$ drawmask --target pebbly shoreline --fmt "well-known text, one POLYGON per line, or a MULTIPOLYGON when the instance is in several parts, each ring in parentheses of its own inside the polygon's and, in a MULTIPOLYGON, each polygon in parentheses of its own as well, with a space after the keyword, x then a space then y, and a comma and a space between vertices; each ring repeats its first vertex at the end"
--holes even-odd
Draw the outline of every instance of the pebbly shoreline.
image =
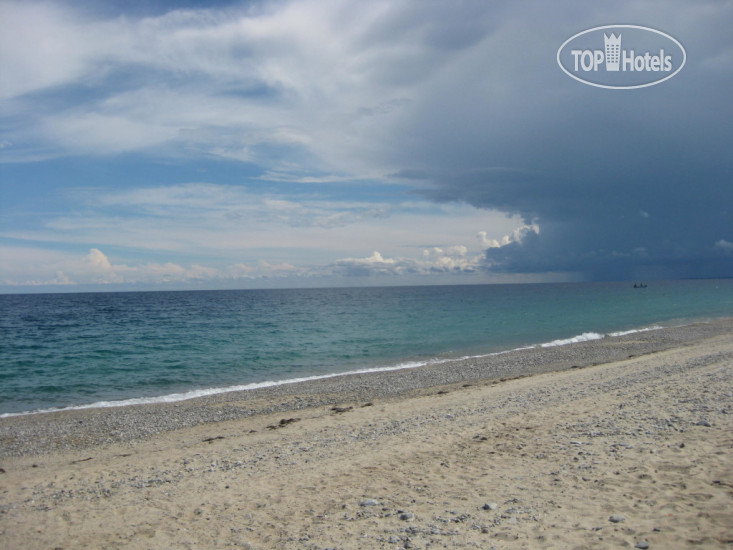
POLYGON ((197 398, 182 402, 95 409, 71 410, 11 417, 0 419, 0 457, 11 456, 40 455, 58 451, 68 451, 113 444, 131 444, 161 433, 200 425, 275 413, 288 413, 309 408, 345 404, 366 404, 373 401, 423 395, 442 387, 482 384, 543 373, 579 368, 619 361, 694 344, 704 339, 733 333, 733 317, 701 323, 664 328, 553 347, 536 347, 477 358, 464 359, 410 369, 349 375, 197 398))

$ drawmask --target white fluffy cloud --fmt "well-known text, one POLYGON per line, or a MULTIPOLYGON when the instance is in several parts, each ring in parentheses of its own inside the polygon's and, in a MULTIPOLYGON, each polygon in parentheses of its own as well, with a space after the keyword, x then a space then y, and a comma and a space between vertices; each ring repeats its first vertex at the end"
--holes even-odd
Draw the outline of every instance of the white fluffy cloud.
POLYGON ((480 265, 479 262, 481 255, 474 254, 470 255, 467 247, 463 245, 456 245, 444 249, 439 247, 434 247, 423 251, 423 256, 421 264, 422 269, 437 272, 464 272, 468 273, 476 271, 480 265))
POLYGON ((93 248, 84 256, 80 256, 36 249, 1 247, 0 257, 8 263, 0 267, 0 284, 8 287, 60 285, 72 286, 87 285, 162 285, 172 283, 185 283, 214 281, 232 279, 253 279, 278 276, 298 270, 287 264, 272 265, 262 261, 255 269, 242 264, 237 264, 221 269, 194 263, 186 266, 171 262, 144 262, 133 265, 115 262, 106 254, 97 248, 93 248), (19 260, 26 263, 22 270, 11 268, 19 260), (32 261, 32 268, 27 267, 32 261))
POLYGON ((485 249, 500 248, 513 243, 521 243, 528 234, 533 233, 539 235, 541 230, 537 224, 531 224, 529 225, 523 225, 513 230, 511 234, 505 235, 500 239, 492 239, 488 237, 486 232, 482 231, 477 234, 482 244, 485 249))
POLYGON ((483 249, 478 252, 470 252, 468 247, 464 245, 455 245, 447 247, 432 247, 423 249, 422 254, 418 257, 384 257, 379 251, 374 251, 371 256, 360 258, 346 258, 338 260, 334 265, 335 272, 350 276, 395 275, 415 274, 422 275, 441 273, 450 273, 467 274, 480 271, 484 263, 484 250, 490 248, 497 248, 520 241, 528 231, 539 232, 539 228, 534 225, 518 227, 511 235, 507 235, 498 240, 487 238, 486 232, 482 231, 477 236, 483 249))
POLYGON ((118 283, 123 281, 120 271, 130 271, 126 266, 121 266, 113 267, 106 255, 97 248, 92 248, 84 260, 84 266, 77 267, 77 276, 86 277, 90 278, 94 283, 118 283), (85 265, 88 269, 82 269, 85 265))

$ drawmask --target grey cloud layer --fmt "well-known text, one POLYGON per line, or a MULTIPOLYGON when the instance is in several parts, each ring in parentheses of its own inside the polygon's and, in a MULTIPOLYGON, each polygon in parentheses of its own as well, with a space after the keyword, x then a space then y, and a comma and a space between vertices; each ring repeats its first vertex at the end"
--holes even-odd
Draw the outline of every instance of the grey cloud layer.
MULTIPOLYGON (((483 98, 476 97, 477 87, 464 89, 457 85, 452 101, 439 110, 437 98, 432 106, 434 116, 415 120, 411 132, 420 139, 400 174, 423 184, 422 194, 436 201, 462 200, 478 207, 493 208, 521 215, 527 223, 537 223, 542 230, 519 243, 486 251, 484 265, 490 271, 513 272, 576 271, 593 278, 724 276, 733 275, 733 258, 727 249, 716 244, 733 236, 733 124, 733 107, 726 91, 733 86, 733 42, 727 29, 733 18, 733 5, 706 3, 695 5, 668 3, 658 24, 680 38, 689 50, 688 67, 674 79, 657 87, 632 91, 602 90, 577 84, 551 65, 551 55, 566 36, 585 28, 581 25, 572 29, 552 17, 554 28, 530 22, 514 36, 501 35, 499 50, 489 40, 484 51, 486 81, 483 98)), ((635 11, 621 8, 613 17, 625 21, 635 11)))

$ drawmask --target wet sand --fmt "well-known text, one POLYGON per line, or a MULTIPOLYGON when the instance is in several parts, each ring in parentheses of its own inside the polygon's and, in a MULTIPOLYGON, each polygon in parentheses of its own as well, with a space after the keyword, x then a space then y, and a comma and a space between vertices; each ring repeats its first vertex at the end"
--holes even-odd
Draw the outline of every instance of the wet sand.
POLYGON ((730 548, 733 541, 733 320, 729 319, 550 348, 539 348, 415 369, 344 377, 168 404, 61 412, 0 419, 0 545, 9 548, 592 548, 730 548))

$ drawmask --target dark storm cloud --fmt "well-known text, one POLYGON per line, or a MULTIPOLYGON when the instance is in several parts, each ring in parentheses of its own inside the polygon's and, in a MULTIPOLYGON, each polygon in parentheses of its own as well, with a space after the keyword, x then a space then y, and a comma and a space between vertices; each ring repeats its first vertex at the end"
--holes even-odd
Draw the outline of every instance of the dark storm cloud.
MULTIPOLYGON (((486 250, 485 265, 488 270, 506 272, 580 271, 591 278, 636 278, 733 275, 733 258, 725 244, 733 241, 733 109, 729 94, 733 86, 733 41, 728 28, 733 19, 733 7, 730 3, 668 4, 657 25, 675 35, 688 49, 687 67, 669 82, 638 90, 605 90, 584 85, 565 76, 554 63, 554 53, 565 38, 589 26, 632 20, 636 10, 622 9, 616 14, 603 13, 604 19, 590 19, 585 27, 575 18, 576 29, 562 23, 555 12, 549 24, 557 29, 531 23, 513 38, 504 36, 494 47, 489 42, 486 51, 506 54, 487 58, 485 85, 458 92, 453 105, 437 111, 424 134, 438 139, 423 144, 426 154, 416 166, 406 166, 403 175, 413 179, 422 177, 425 186, 421 192, 435 201, 463 201, 480 207, 520 214, 527 223, 537 223, 541 232, 506 246, 486 250), (486 90, 483 104, 474 94, 477 88, 486 90), (676 8, 685 13, 670 15, 676 8)), ((646 14, 643 24, 654 26, 655 21, 646 14)))

